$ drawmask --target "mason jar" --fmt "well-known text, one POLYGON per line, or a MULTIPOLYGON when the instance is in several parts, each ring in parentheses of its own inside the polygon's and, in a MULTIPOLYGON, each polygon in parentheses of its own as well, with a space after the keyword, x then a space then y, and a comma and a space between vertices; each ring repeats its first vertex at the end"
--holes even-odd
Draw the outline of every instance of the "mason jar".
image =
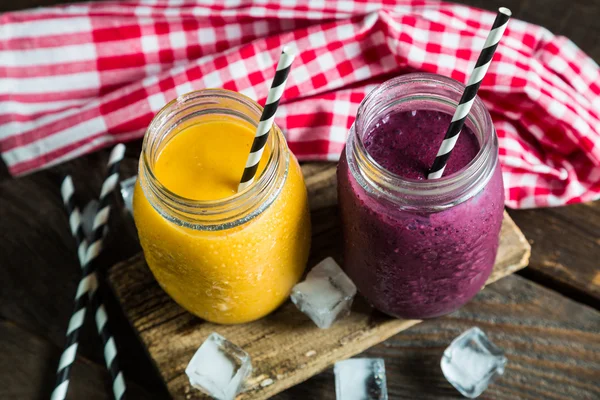
POLYGON ((490 115, 480 98, 476 97, 466 123, 479 143, 479 151, 463 169, 439 179, 425 180, 408 179, 391 172, 380 165, 365 149, 365 136, 378 122, 395 113, 422 110, 437 111, 452 115, 464 89, 462 84, 446 77, 423 73, 402 75, 384 83, 369 94, 360 105, 355 122, 350 131, 338 168, 338 194, 343 230, 344 268, 363 296, 376 308, 395 317, 419 319, 435 317, 454 311, 470 300, 482 287, 492 271, 499 244, 499 237, 503 216, 504 193, 501 171, 498 159, 498 141, 490 115))
POLYGON ((298 162, 290 152, 280 129, 273 124, 265 149, 268 158, 263 172, 250 187, 228 198, 206 201, 184 198, 166 188, 157 178, 154 168, 161 152, 172 138, 181 133, 184 128, 202 122, 229 119, 256 127, 263 108, 247 97, 227 90, 208 89, 183 95, 166 105, 154 118, 145 134, 139 165, 139 173, 133 199, 134 219, 147 264, 161 287, 181 306, 199 317, 211 322, 227 324, 248 322, 263 317, 284 302, 303 273, 308 257, 311 231, 306 188, 298 162))

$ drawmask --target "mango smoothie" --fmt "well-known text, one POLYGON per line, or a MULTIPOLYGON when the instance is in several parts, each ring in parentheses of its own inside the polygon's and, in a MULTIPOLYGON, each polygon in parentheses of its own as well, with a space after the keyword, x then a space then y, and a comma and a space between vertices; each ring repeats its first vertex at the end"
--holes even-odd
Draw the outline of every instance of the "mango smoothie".
MULTIPOLYGON (((310 223, 306 189, 299 165, 289 151, 280 131, 273 128, 253 185, 238 194, 237 187, 253 141, 255 126, 244 116, 256 111, 241 108, 231 115, 217 110, 184 124, 182 129, 172 129, 167 141, 158 150, 150 151, 147 145, 151 138, 146 137, 140 167, 140 174, 134 195, 134 216, 145 258, 156 279, 165 291, 180 305, 197 316, 214 323, 233 324, 255 320, 271 312, 287 299, 293 286, 301 278, 307 261, 310 243, 310 223)), ((236 93, 214 90, 194 95, 223 96, 258 107, 248 99, 236 93)))

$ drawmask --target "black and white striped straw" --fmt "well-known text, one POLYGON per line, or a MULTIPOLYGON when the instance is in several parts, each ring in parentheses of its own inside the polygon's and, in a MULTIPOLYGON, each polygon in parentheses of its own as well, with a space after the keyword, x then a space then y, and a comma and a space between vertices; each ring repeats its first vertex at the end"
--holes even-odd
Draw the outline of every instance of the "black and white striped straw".
POLYGON ((95 290, 92 294, 91 299, 91 304, 96 324, 97 330, 103 345, 104 355, 106 365, 111 377, 113 393, 115 400, 125 400, 126 385, 124 379, 124 377, 119 364, 116 343, 110 329, 108 321, 108 316, 99 291, 95 290))
POLYGON ((108 330, 106 311, 99 298, 97 276, 94 265, 94 261, 101 252, 103 244, 103 232, 109 217, 111 195, 118 183, 120 163, 124 155, 125 145, 119 144, 114 148, 109 157, 107 177, 102 186, 97 214, 94 220, 93 235, 90 247, 85 241, 85 236, 81 227, 81 215, 75 203, 73 182, 69 176, 64 180, 61 186, 61 193, 69 215, 69 222, 78 250, 79 259, 82 266, 82 278, 79 283, 76 294, 74 311, 68 325, 65 348, 59 362, 56 386, 51 396, 51 400, 62 400, 66 398, 69 382, 71 369, 76 357, 80 334, 85 318, 86 310, 89 302, 93 305, 98 332, 103 341, 105 360, 113 381, 113 392, 116 400, 124 399, 125 389, 125 383, 117 361, 116 347, 113 339, 108 330))
MULTIPOLYGON (((79 340, 80 329, 84 322, 88 296, 82 297, 78 295, 80 291, 78 287, 74 310, 69 322, 67 330, 65 347, 60 359, 57 371, 57 380, 55 388, 51 396, 51 400, 57 400, 66 398, 69 382, 70 372, 75 359, 79 340)), ((78 256, 80 261, 85 259, 86 253, 85 237, 81 225, 81 216, 79 210, 75 207, 74 190, 71 177, 67 176, 63 181, 61 188, 62 197, 69 214, 69 221, 71 229, 74 234, 78 251, 78 256)))
MULTIPOLYGON (((125 387, 124 379, 119 366, 114 338, 112 337, 108 323, 108 316, 99 291, 97 290, 90 290, 88 294, 95 320, 98 333, 102 341, 103 345, 106 364, 112 379, 114 396, 116 400, 124 399, 125 387)), ((69 217, 71 231, 76 243, 80 264, 84 268, 85 262, 87 244, 82 226, 81 214, 75 200, 75 190, 71 177, 67 176, 64 180, 61 186, 61 191, 65 207, 69 217)), ((97 274, 94 270, 92 274, 96 275, 97 282, 97 274)), ((103 228, 103 234, 107 231, 103 228)))
POLYGON ((76 244, 80 265, 84 265, 87 248, 87 244, 85 238, 85 234, 83 230, 82 220, 82 216, 75 198, 75 191, 73 182, 71 176, 67 175, 64 179, 61 185, 61 193, 64 205, 68 215, 70 228, 76 244))
POLYGON ((250 152, 238 189, 238 193, 252 184, 268 138, 268 135, 274 122, 274 117, 280 100, 284 91, 292 64, 296 55, 292 49, 288 46, 284 46, 278 62, 275 75, 258 125, 253 143, 250 152))
POLYGON ((511 11, 507 8, 501 6, 494 22, 463 93, 433 164, 428 173, 427 179, 436 179, 442 177, 446 164, 457 141, 463 126, 469 113, 478 90, 491 62, 499 42, 503 35, 511 15, 511 11))

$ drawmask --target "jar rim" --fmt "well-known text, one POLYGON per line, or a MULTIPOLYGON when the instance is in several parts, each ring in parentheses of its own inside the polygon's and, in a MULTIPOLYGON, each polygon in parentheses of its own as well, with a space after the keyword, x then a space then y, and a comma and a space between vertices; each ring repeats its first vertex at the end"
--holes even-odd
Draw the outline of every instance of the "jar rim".
MULTIPOLYGON (((465 87, 462 83, 442 75, 421 72, 407 74, 388 80, 370 92, 360 104, 355 122, 348 139, 346 150, 347 157, 353 155, 366 182, 360 182, 376 189, 380 194, 404 208, 416 208, 444 209, 465 201, 479 192, 491 177, 497 158, 497 138, 489 112, 480 97, 476 96, 472 107, 467 117, 469 121, 474 127, 481 147, 473 159, 462 169, 447 176, 432 180, 418 180, 403 177, 384 168, 369 154, 364 145, 362 133, 369 127, 369 122, 376 116, 372 106, 379 105, 376 101, 389 91, 405 90, 388 102, 398 104, 405 102, 418 100, 430 104, 438 103, 446 106, 450 105, 455 109, 465 87), (435 94, 425 90, 444 89, 444 92, 435 94)), ((387 108, 393 107, 388 104, 387 108)))
POLYGON ((156 134, 162 134, 162 139, 175 129, 184 121, 195 116, 193 108, 203 105, 209 107, 213 104, 216 108, 220 101, 232 101, 241 105, 247 113, 245 120, 254 126, 258 124, 263 108, 249 97, 240 93, 224 89, 204 89, 184 94, 167 103, 154 117, 147 129, 143 141, 138 175, 142 180, 141 185, 145 195, 154 208, 165 218, 179 225, 198 230, 220 230, 240 225, 257 216, 273 202, 283 187, 283 182, 276 182, 283 166, 284 168, 284 179, 287 175, 289 156, 285 148, 286 142, 280 129, 274 123, 269 133, 266 147, 271 149, 265 168, 253 183, 241 191, 222 199, 210 200, 191 199, 180 195, 170 190, 158 179, 153 170, 150 149, 156 134), (164 207, 159 207, 151 198, 159 199, 164 207))

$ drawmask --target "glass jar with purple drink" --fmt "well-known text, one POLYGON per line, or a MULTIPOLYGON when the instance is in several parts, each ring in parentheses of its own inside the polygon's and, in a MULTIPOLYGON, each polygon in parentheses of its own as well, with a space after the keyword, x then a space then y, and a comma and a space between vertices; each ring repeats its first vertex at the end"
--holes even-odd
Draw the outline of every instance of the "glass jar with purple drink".
POLYGON ((344 238, 344 268, 363 296, 378 309, 393 316, 405 318, 431 318, 454 311, 471 299, 482 287, 492 271, 499 243, 499 235, 503 216, 504 190, 499 162, 497 137, 489 113, 478 96, 448 162, 442 179, 430 180, 426 178, 464 88, 463 84, 438 75, 417 73, 402 76, 386 82, 370 93, 361 104, 338 167, 338 191, 344 238))

